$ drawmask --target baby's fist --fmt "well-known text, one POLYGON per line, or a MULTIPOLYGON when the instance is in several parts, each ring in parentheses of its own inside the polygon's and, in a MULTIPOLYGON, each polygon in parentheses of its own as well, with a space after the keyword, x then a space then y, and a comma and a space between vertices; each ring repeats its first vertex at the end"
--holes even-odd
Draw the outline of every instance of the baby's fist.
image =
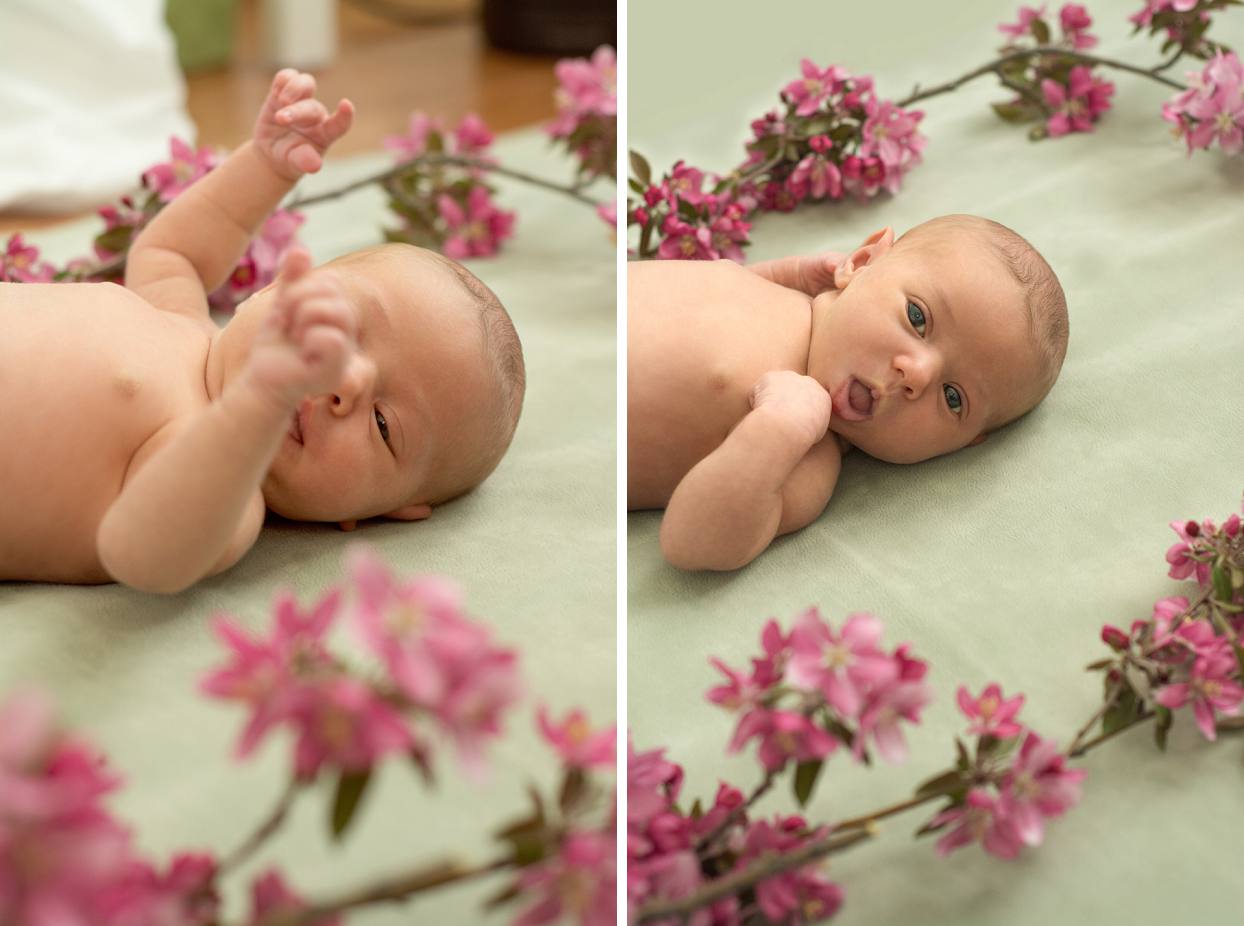
POLYGON ((337 391, 354 351, 357 331, 356 313, 332 271, 312 271, 310 255, 302 248, 291 248, 283 258, 273 306, 256 336, 249 360, 250 372, 257 385, 283 406, 292 407, 308 396, 337 391))
POLYGON ((354 107, 347 99, 340 100, 331 116, 323 103, 315 98, 315 77, 292 69, 284 69, 275 76, 254 128, 254 145, 278 174, 288 180, 295 181, 303 174, 316 172, 322 167, 323 157, 329 146, 348 131, 353 121, 354 107))
POLYGON ((749 398, 752 409, 772 415, 788 429, 794 439, 806 442, 808 447, 815 445, 825 436, 831 420, 832 401, 828 392, 816 379, 789 370, 768 372, 762 376, 752 388, 749 398))

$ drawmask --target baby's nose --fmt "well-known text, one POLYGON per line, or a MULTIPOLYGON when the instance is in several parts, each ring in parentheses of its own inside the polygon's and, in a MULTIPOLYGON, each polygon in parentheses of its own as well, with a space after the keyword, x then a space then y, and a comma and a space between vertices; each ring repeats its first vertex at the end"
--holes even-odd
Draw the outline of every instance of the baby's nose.
POLYGON ((374 387, 377 371, 374 361, 357 354, 349 362, 338 389, 332 394, 331 407, 334 413, 343 416, 349 415, 360 401, 369 403, 374 387))
POLYGON ((923 350, 895 356, 893 365, 900 378, 898 387, 906 397, 913 399, 918 398, 928 386, 938 378, 938 359, 932 350, 923 350))

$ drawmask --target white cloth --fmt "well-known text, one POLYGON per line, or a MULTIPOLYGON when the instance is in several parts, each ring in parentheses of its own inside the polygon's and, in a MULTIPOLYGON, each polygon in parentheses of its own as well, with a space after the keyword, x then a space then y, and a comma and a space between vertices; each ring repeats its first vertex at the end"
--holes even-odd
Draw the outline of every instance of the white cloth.
POLYGON ((0 208, 36 212, 70 212, 98 206, 137 186, 142 170, 167 157, 170 134, 193 142, 195 131, 185 109, 185 88, 160 0, 0 0, 0 114, 0 208))

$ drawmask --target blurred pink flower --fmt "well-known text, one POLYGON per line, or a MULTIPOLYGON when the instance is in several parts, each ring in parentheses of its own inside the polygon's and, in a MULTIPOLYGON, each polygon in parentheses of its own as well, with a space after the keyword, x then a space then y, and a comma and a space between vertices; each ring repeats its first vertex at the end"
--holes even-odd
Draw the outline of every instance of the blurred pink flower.
POLYGON ((997 26, 998 30, 1014 39, 1020 39, 1030 32, 1033 22, 1044 17, 1045 13, 1045 4, 1038 8, 1021 6, 1018 12, 1018 22, 1011 24, 1004 23, 997 26))
POLYGON ((1092 24, 1092 19, 1082 4, 1068 3, 1061 8, 1059 15, 1065 41, 1069 43, 1074 50, 1083 50, 1091 48, 1098 44, 1098 39, 1087 32, 1092 24))
POLYGON ((859 156, 867 158, 873 156, 878 156, 886 168, 885 187, 892 193, 898 192, 903 173, 921 163, 921 153, 928 141, 916 130, 925 113, 917 110, 902 110, 889 101, 882 101, 879 105, 869 106, 870 113, 863 126, 863 140, 858 149, 859 156))
POLYGON ((213 307, 220 311, 229 311, 246 299, 275 280, 280 260, 287 249, 297 243, 297 231, 306 219, 304 214, 289 210, 278 209, 269 216, 252 239, 246 251, 231 275, 209 298, 213 307))
POLYGON ((1195 8, 1199 0, 1146 0, 1145 7, 1137 13, 1130 16, 1129 20, 1139 26, 1144 26, 1149 24, 1154 16, 1163 11, 1169 9, 1179 12, 1188 12, 1195 8))
POLYGON ((791 635, 792 656, 786 674, 787 681, 799 689, 819 691, 831 707, 846 719, 855 719, 862 707, 865 693, 897 679, 898 666, 878 648, 883 628, 879 619, 867 613, 850 614, 839 635, 822 618, 814 607, 800 615, 796 620, 791 635))
POLYGON ((1192 120, 1186 131, 1186 141, 1189 152, 1198 148, 1209 148, 1215 140, 1226 154, 1233 155, 1244 149, 1244 66, 1236 55, 1219 52, 1205 67, 1199 89, 1186 98, 1179 112, 1192 120))
MULTIPOLYGON (((772 923, 799 922, 820 922, 833 916, 841 906, 844 895, 840 886, 822 876, 815 862, 760 881, 755 886, 756 900, 766 920, 772 923)), ((825 828, 810 829, 801 817, 774 817, 773 822, 757 821, 750 824, 743 838, 743 848, 736 864, 736 870, 748 866, 759 858, 776 853, 788 853, 813 840, 825 835, 825 828)))
POLYGON ((808 197, 815 201, 828 197, 835 200, 841 198, 843 191, 841 170, 832 161, 823 156, 814 153, 806 156, 797 164, 789 179, 791 185, 800 187, 803 193, 800 198, 808 197))
POLYGON ((802 713, 757 707, 742 717, 727 748, 731 752, 739 751, 750 739, 759 738, 758 758, 767 772, 782 769, 791 758, 798 762, 823 759, 837 748, 838 740, 802 713))
POLYGON ((585 926, 614 926, 616 919, 616 863, 615 838, 613 832, 573 831, 566 835, 558 852, 553 858, 524 869, 518 881, 523 895, 535 897, 535 901, 512 922, 512 926, 541 926, 549 923, 570 922, 585 926))
POLYGON ((473 155, 481 153, 491 145, 494 139, 493 133, 489 130, 481 117, 474 113, 468 113, 460 122, 454 133, 457 153, 465 155, 473 155))
POLYGON ((842 67, 832 66, 822 69, 810 60, 805 58, 801 62, 802 77, 786 85, 781 91, 792 103, 796 104, 795 114, 799 116, 808 116, 815 112, 823 101, 840 89, 848 74, 842 67))
POLYGON ((712 235, 709 229, 702 226, 694 226, 673 214, 669 214, 663 221, 661 231, 664 237, 658 249, 658 256, 662 259, 703 260, 715 260, 720 256, 712 245, 712 235))
POLYGON ((538 711, 538 722, 541 733, 547 742, 552 745, 565 765, 586 769, 599 768, 609 770, 614 768, 616 755, 616 725, 594 731, 590 728, 586 713, 580 709, 572 709, 558 725, 550 721, 546 708, 542 705, 538 711))
POLYGON ((1165 557, 1170 567, 1167 576, 1177 579, 1185 579, 1195 574, 1196 582, 1203 587, 1209 584, 1212 566, 1209 561, 1201 561, 1195 558, 1197 539, 1201 533, 1201 527, 1194 521, 1171 521, 1170 526, 1180 538, 1180 542, 1170 547, 1165 557))
POLYGON ((841 167, 844 189, 852 193, 861 200, 875 196, 883 186, 889 187, 888 169, 878 156, 863 158, 851 154, 843 160, 841 167))
POLYGON ((370 768, 387 754, 409 752, 415 745, 415 739, 402 714, 382 697, 367 683, 342 675, 302 687, 298 693, 289 719, 297 734, 295 750, 295 772, 301 780, 312 780, 323 766, 348 772, 359 772, 370 768))
MULTIPOLYGON (((274 868, 268 870, 252 883, 252 911, 249 922, 253 924, 269 917, 284 913, 298 913, 308 906, 306 902, 286 884, 278 870, 274 868)), ((342 926, 343 919, 339 914, 315 919, 307 926, 342 926)))
POLYGON ((950 830, 937 840, 936 849, 937 855, 944 856, 957 849, 974 842, 981 842, 985 850, 1003 859, 1014 859, 1023 845, 1012 822, 1001 813, 998 799, 981 788, 973 788, 968 793, 964 804, 941 812, 930 821, 930 826, 951 826, 950 830))
POLYGON ((1048 107, 1053 111, 1045 124, 1050 137, 1058 137, 1073 132, 1089 132, 1100 115, 1110 108, 1110 97, 1114 91, 1114 85, 1108 81, 1096 79, 1087 67, 1077 66, 1070 70, 1069 83, 1065 86, 1047 78, 1041 84, 1043 96, 1048 107))
POLYGON ((15 233, 8 240, 4 251, 0 256, 0 282, 48 283, 53 281, 55 269, 51 264, 39 260, 39 251, 37 247, 25 244, 20 233, 15 233))
POLYGON ((602 45, 596 49, 591 58, 561 59, 553 69, 559 85, 554 93, 559 115, 546 130, 557 138, 570 135, 584 116, 598 116, 611 117, 617 115, 616 84, 616 55, 612 48, 602 45))
POLYGON ((178 137, 170 137, 170 161, 152 166, 143 173, 142 182, 164 203, 170 202, 192 184, 219 164, 223 158, 206 146, 196 151, 178 137))
POLYGON ((447 257, 457 260, 473 257, 489 256, 496 253, 501 241, 512 236, 515 219, 515 212, 498 209, 493 203, 488 189, 481 185, 475 185, 469 190, 465 207, 449 195, 442 193, 437 200, 438 212, 446 227, 446 237, 441 249, 447 257))
POLYGON ((1039 845, 1043 839, 1044 818, 1061 815, 1080 800, 1080 784, 1087 775, 1086 769, 1066 769, 1066 758, 1054 740, 1041 738, 1033 732, 1029 732, 1014 763, 1003 778, 999 806, 1020 840, 1030 846, 1039 845))
POLYGON ((962 713, 972 722, 967 729, 970 734, 981 736, 989 735, 1001 739, 1013 737, 1022 732, 1024 726, 1014 721, 1024 703, 1026 697, 1021 694, 1009 699, 1004 699, 1000 686, 996 683, 990 683, 977 699, 972 699, 965 686, 959 686, 957 693, 957 703, 962 713))
POLYGON ((1227 641, 1219 639, 1223 645, 1215 651, 1195 658, 1187 682, 1169 684, 1157 690, 1154 700, 1172 710, 1182 707, 1191 699, 1197 725, 1207 740, 1216 740, 1216 712, 1232 716, 1239 713, 1244 697, 1244 688, 1236 681, 1238 666, 1227 641))
POLYGON ((900 722, 919 723, 920 712, 932 699, 931 693, 922 681, 895 681, 877 688, 869 694, 860 716, 852 751, 857 757, 861 756, 869 738, 873 738, 878 753, 889 762, 898 764, 906 760, 908 753, 900 722))
POLYGON ((405 135, 386 136, 383 140, 383 146, 400 160, 407 160, 424 154, 428 149, 430 136, 443 136, 443 129, 439 121, 420 111, 414 111, 410 117, 407 131, 405 135))
POLYGON ((216 922, 220 907, 220 897, 215 885, 217 866, 215 858, 208 854, 183 852, 175 855, 164 874, 145 861, 135 860, 126 875, 118 880, 105 892, 97 910, 101 917, 100 922, 116 926, 199 926, 216 922))

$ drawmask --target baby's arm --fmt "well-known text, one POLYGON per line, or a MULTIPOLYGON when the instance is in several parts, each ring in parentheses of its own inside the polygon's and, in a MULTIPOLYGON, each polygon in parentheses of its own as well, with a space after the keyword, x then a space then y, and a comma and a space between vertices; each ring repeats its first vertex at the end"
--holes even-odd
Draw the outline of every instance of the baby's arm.
POLYGON ((356 325, 354 311, 330 272, 309 273, 310 257, 304 250, 292 250, 283 263, 275 309, 266 318, 243 371, 226 388, 219 399, 187 419, 172 423, 139 452, 142 463, 133 462, 120 494, 104 516, 97 535, 98 556, 109 574, 122 583, 147 591, 174 593, 233 564, 253 543, 261 527, 265 508, 259 487, 290 425, 295 408, 305 395, 336 391, 352 354, 356 325))
POLYGON ((351 127, 354 107, 343 99, 332 116, 316 98, 314 77, 286 69, 276 75, 255 126, 254 137, 160 211, 136 239, 127 260, 125 284, 157 307, 207 318, 206 294, 222 284, 243 254, 253 233, 304 173, 319 171, 325 150, 351 127))
POLYGON ((749 270, 779 285, 813 296, 835 288, 835 271, 845 260, 848 255, 835 252, 828 252, 812 256, 793 256, 766 261, 744 266, 749 270))
POLYGON ((834 440, 824 440, 833 409, 829 395, 816 380, 787 370, 765 374, 751 392, 752 409, 718 448, 693 467, 675 489, 662 520, 660 538, 663 552, 670 563, 684 569, 731 570, 747 564, 764 550, 776 536, 802 528, 820 515, 832 492, 840 469, 840 453, 834 440))

